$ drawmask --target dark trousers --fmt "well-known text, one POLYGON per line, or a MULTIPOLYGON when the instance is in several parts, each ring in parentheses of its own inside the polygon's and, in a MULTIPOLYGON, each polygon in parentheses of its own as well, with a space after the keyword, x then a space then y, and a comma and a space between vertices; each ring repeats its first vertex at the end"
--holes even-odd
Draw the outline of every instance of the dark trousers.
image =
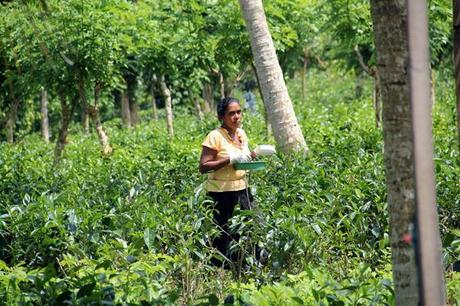
MULTIPOLYGON (((239 204, 241 209, 246 210, 253 208, 252 207, 253 198, 248 188, 240 191, 218 192, 209 192, 208 195, 212 198, 215 203, 213 217, 215 222, 218 226, 220 232, 219 236, 214 238, 212 245, 224 255, 233 262, 237 261, 238 252, 230 252, 230 245, 231 241, 238 242, 238 235, 230 233, 228 222, 232 216, 236 205, 239 204)), ((222 262, 217 259, 213 259, 213 265, 222 266, 222 262)))

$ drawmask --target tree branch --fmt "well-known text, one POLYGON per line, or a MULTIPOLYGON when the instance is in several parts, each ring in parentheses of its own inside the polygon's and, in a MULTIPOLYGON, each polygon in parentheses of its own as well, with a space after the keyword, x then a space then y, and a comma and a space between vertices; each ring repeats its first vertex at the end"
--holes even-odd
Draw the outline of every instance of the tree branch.
POLYGON ((365 72, 370 76, 374 78, 376 78, 376 71, 372 66, 371 68, 364 63, 363 57, 359 50, 358 45, 355 45, 354 47, 354 51, 356 52, 360 65, 365 72))

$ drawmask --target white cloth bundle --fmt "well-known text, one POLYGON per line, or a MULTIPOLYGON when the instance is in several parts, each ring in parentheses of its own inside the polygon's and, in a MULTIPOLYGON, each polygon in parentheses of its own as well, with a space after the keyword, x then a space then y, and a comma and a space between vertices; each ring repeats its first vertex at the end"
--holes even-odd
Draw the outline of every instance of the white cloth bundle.
POLYGON ((276 150, 274 146, 270 145, 257 145, 254 151, 258 156, 267 156, 272 155, 276 153, 276 150))

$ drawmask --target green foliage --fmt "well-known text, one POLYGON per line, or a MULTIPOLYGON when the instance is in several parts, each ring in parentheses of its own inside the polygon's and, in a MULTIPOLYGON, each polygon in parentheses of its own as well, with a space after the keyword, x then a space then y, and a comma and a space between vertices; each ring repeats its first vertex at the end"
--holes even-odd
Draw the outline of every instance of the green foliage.
POLYGON ((373 42, 372 23, 370 11, 370 5, 369 1, 358 0, 358 1, 335 0, 330 2, 325 11, 328 17, 325 27, 329 26, 333 36, 331 40, 332 46, 328 49, 329 56, 345 63, 348 68, 358 69, 359 65, 358 58, 353 48, 357 45, 362 54, 364 62, 370 66, 375 62, 375 48, 373 42))
MULTIPOLYGON (((237 78, 243 75, 244 70, 250 71, 251 55, 249 40, 237 1, 134 1, 48 0, 44 1, 13 1, 1 6, 0 16, 0 63, 1 67, 0 86, 2 93, 0 100, 0 125, 9 110, 13 97, 20 98, 21 104, 17 129, 20 137, 32 130, 38 130, 38 116, 30 115, 37 110, 36 94, 43 88, 49 92, 53 130, 58 122, 58 105, 56 97, 63 92, 70 96, 76 95, 78 79, 84 78, 86 99, 92 100, 95 81, 102 85, 106 95, 110 94, 112 89, 121 89, 125 86, 122 76, 128 73, 136 77, 142 76, 142 88, 150 88, 153 74, 164 75, 171 90, 174 104, 189 105, 191 100, 201 95, 204 83, 218 85, 217 72, 223 75, 228 90, 234 89, 237 78)), ((306 0, 271 0, 264 2, 267 19, 281 65, 286 76, 293 77, 306 64, 308 70, 312 67, 324 67, 338 62, 351 69, 359 69, 357 57, 353 49, 356 44, 368 66, 373 65, 375 56, 372 33, 372 25, 368 1, 358 0, 349 1, 341 0, 328 1, 306 0)), ((445 0, 429 1, 430 27, 430 41, 433 68, 443 67, 449 61, 452 49, 450 23, 445 21, 452 18, 451 2, 445 0)), ((100 99, 101 119, 111 119, 120 112, 110 99, 100 99)))
POLYGON ((460 275, 459 273, 452 272, 448 274, 446 278, 447 282, 447 288, 448 304, 453 305, 459 305, 460 299, 459 295, 460 289, 460 275))
MULTIPOLYGON (((335 62, 352 69, 358 66, 353 47, 358 44, 366 62, 372 64, 374 54, 368 1, 271 0, 264 2, 269 25, 285 74, 294 77, 306 55, 309 67, 328 59, 328 71, 307 70, 307 102, 300 101, 301 83, 294 78, 288 85, 297 115, 311 152, 309 156, 275 156, 267 161, 267 170, 251 173, 250 184, 259 207, 257 211, 238 211, 230 227, 242 237, 233 247, 244 250, 246 260, 232 267, 243 272, 235 281, 230 272, 209 265, 210 259, 218 255, 210 246, 211 239, 218 234, 212 222, 210 201, 205 197, 202 184, 204 177, 197 172, 201 139, 218 124, 210 115, 201 122, 189 116, 184 100, 200 95, 203 84, 215 81, 211 71, 222 73, 230 83, 251 61, 249 42, 237 1, 133 1, 48 0, 46 11, 40 1, 14 2, 1 6, 0 15, 1 102, 0 119, 4 118, 14 95, 22 100, 18 125, 22 141, 14 145, 0 143, 0 298, 6 304, 107 304, 216 305, 231 293, 240 301, 260 305, 288 304, 357 305, 394 303, 391 281, 387 210, 381 132, 374 124, 370 84, 366 84, 364 98, 356 100, 353 89, 354 73, 345 69, 336 69, 335 62), (61 165, 53 166, 52 146, 43 144, 38 135, 29 133, 38 123, 36 93, 43 88, 50 90, 52 122, 58 122, 56 94, 75 95, 79 78, 91 89, 97 81, 109 89, 123 87, 121 76, 128 71, 143 76, 144 83, 150 84, 153 73, 165 75, 176 103, 175 140, 168 141, 164 122, 145 122, 130 131, 122 130, 107 90, 101 99, 102 117, 108 120, 106 128, 115 151, 111 157, 101 158, 96 137, 79 134, 79 126, 73 124, 61 165), (257 251, 268 251, 268 263, 261 264, 257 251)), ((460 214, 459 169, 452 79, 447 73, 436 75, 436 103, 434 107, 434 131, 437 190, 445 266, 449 267, 460 255, 460 214)), ((450 52, 450 25, 444 21, 452 16, 447 0, 430 1, 430 32, 434 67, 441 65, 450 52)), ((265 132, 263 116, 247 114, 244 127, 253 145, 274 142, 265 132)), ((449 301, 453 304, 460 300, 458 272, 446 275, 449 301)))
POLYGON ((431 59, 431 63, 433 67, 439 67, 443 61, 450 63, 451 61, 451 55, 453 52, 453 43, 451 31, 452 25, 445 20, 453 20, 453 14, 452 1, 444 0, 432 0, 428 1, 429 25, 431 59))
MULTIPOLYGON (((350 91, 354 74, 331 70, 327 73, 309 73, 308 108, 299 101, 299 82, 289 84, 296 110, 311 151, 309 157, 277 155, 267 160, 267 170, 251 173, 250 182, 260 211, 238 212, 231 222, 231 228, 242 235, 239 245, 245 252, 246 261, 233 268, 244 270, 238 281, 233 281, 231 274, 209 265, 210 257, 217 256, 210 246, 210 241, 217 232, 212 223, 211 210, 201 185, 204 179, 197 171, 201 140, 218 122, 211 117, 201 122, 185 113, 176 118, 177 137, 171 142, 167 140, 165 122, 146 122, 129 132, 120 129, 118 121, 108 122, 107 129, 113 140, 114 155, 101 159, 95 136, 82 136, 73 125, 67 151, 59 168, 52 165, 52 146, 43 144, 37 135, 30 135, 16 145, 1 144, 0 173, 0 238, 3 246, 0 255, 0 298, 10 304, 31 303, 40 304, 141 303, 214 305, 229 293, 244 302, 260 305, 270 305, 289 300, 289 304, 393 304, 391 284, 387 207, 383 168, 381 131, 375 128, 370 98, 355 101, 350 91), (268 250, 268 264, 260 264, 256 251, 268 250)), ((451 113, 453 97, 448 95, 448 83, 439 87, 435 115, 438 193, 446 266, 458 258, 459 235, 453 228, 458 220, 458 166, 455 162, 455 129, 451 127, 453 118, 451 113)), ((272 142, 265 134, 263 116, 247 114, 244 127, 253 144, 272 142)), ((458 299, 458 280, 455 273, 447 277, 450 300, 458 299)), ((365 96, 370 97, 370 87, 368 83, 365 96)))
POLYGON ((285 279, 271 286, 263 286, 259 289, 255 291, 254 284, 249 284, 243 289, 242 300, 253 305, 365 305, 371 305, 392 304, 394 299, 390 281, 391 275, 390 271, 378 272, 374 272, 368 267, 361 265, 344 279, 337 281, 332 277, 326 273, 314 269, 308 268, 303 272, 296 275, 287 275, 285 279))

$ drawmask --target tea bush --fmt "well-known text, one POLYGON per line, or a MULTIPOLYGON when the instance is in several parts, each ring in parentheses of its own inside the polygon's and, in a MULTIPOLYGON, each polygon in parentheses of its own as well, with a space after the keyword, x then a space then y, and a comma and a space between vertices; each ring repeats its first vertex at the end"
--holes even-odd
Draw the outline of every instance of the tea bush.
MULTIPOLYGON (((353 75, 318 72, 309 76, 308 104, 299 103, 299 82, 289 84, 297 114, 310 150, 310 155, 275 156, 267 159, 266 170, 251 172, 249 180, 260 212, 238 212, 230 224, 234 230, 247 233, 239 242, 246 248, 246 262, 234 267, 241 275, 210 266, 210 258, 216 255, 209 242, 217 232, 212 223, 211 204, 203 190, 204 177, 198 173, 200 145, 206 134, 219 124, 211 114, 201 122, 183 110, 175 118, 176 137, 169 142, 164 121, 151 121, 146 113, 142 124, 130 130, 122 129, 119 120, 108 121, 105 125, 115 151, 108 159, 101 157, 96 137, 81 134, 77 125, 73 126, 61 165, 53 166, 53 146, 44 144, 37 135, 29 135, 16 145, 0 144, 0 218, 2 247, 0 251, 0 300, 7 304, 150 304, 173 305, 179 304, 214 305, 223 302, 225 295, 233 294, 235 300, 254 305, 292 304, 359 305, 393 304, 385 181, 382 152, 383 148, 381 130, 375 126, 368 85, 365 98, 355 99, 352 93, 353 75), (260 265, 253 250, 268 250, 268 264, 260 265)), ((437 191, 446 268, 458 257, 460 236, 456 229, 459 221, 459 165, 452 111, 453 97, 448 94, 448 83, 440 85, 434 112, 437 191)), ((263 115, 247 115, 243 125, 253 144, 273 143, 273 139, 267 135, 263 115)), ((453 272, 447 276, 450 301, 458 300, 458 276, 453 272)))

